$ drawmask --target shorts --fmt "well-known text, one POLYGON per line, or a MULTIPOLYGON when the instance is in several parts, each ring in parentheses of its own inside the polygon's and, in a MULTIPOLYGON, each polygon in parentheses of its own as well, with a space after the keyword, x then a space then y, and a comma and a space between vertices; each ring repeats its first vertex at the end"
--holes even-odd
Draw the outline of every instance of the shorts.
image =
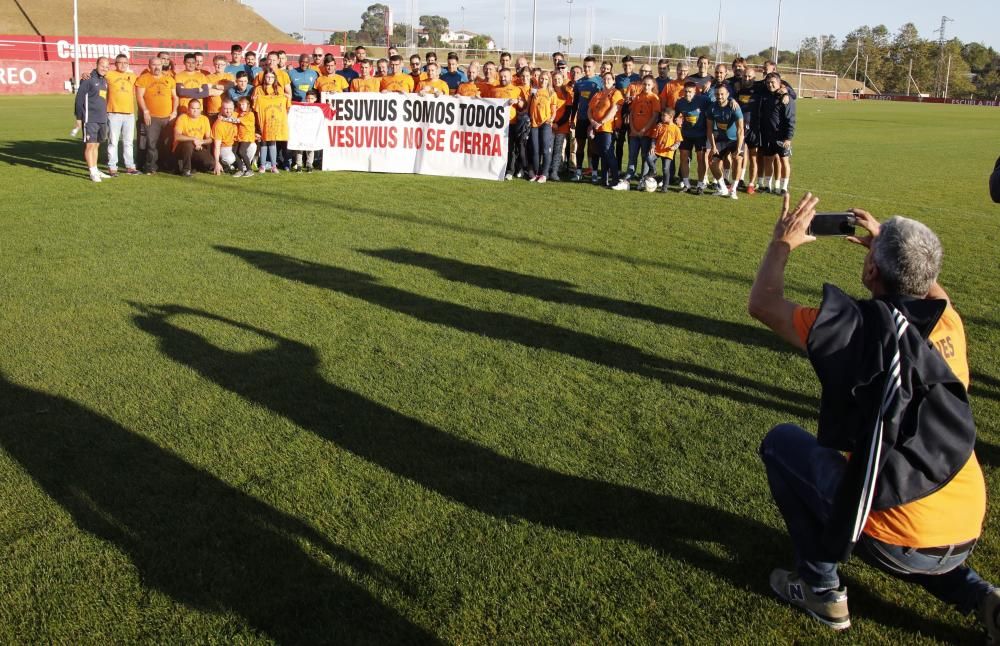
POLYGON ((707 150, 707 137, 685 137, 681 142, 679 150, 688 151, 694 150, 699 152, 707 150))
POLYGON ((737 150, 737 141, 728 140, 722 141, 716 140, 717 155, 712 156, 716 159, 721 159, 732 153, 738 156, 742 155, 746 150, 737 150))
POLYGON ((83 142, 89 144, 102 143, 108 140, 109 132, 109 127, 107 123, 88 122, 84 124, 84 135, 83 142))
POLYGON ((755 149, 760 147, 761 141, 759 132, 754 131, 746 127, 745 134, 745 144, 747 148, 755 149))
POLYGON ((766 156, 778 156, 783 158, 791 156, 791 145, 787 148, 780 145, 775 141, 767 141, 760 148, 761 153, 766 156))

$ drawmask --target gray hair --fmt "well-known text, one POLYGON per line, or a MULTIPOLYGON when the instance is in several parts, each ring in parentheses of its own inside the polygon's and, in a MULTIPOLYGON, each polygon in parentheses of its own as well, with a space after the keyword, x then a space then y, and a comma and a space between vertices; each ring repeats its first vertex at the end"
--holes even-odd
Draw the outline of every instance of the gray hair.
POLYGON ((889 293, 922 298, 927 294, 937 278, 941 268, 943 252, 940 240, 927 226, 915 220, 899 216, 895 216, 881 225, 879 234, 873 242, 872 250, 874 263, 879 269, 884 287, 889 293))

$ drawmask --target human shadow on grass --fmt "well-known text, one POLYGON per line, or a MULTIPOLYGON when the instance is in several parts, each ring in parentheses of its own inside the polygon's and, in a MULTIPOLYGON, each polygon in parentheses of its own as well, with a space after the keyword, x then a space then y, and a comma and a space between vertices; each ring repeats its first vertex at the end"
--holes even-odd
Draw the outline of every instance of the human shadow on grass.
POLYGON ((670 360, 655 356, 629 345, 516 315, 484 311, 462 305, 428 297, 379 283, 374 277, 366 274, 270 252, 217 246, 217 250, 233 255, 264 271, 280 277, 344 294, 426 322, 503 341, 513 342, 531 348, 547 350, 623 371, 738 402, 767 408, 802 417, 815 416, 814 399, 806 395, 737 375, 686 362, 670 360))
POLYGON ((0 373, 0 448, 21 465, 45 493, 63 507, 80 529, 110 543, 129 557, 145 585, 164 593, 180 603, 208 612, 238 614, 253 628, 281 644, 435 642, 433 636, 414 625, 358 585, 337 574, 303 550, 300 540, 361 575, 402 589, 406 586, 372 562, 330 541, 307 524, 237 490, 208 473, 115 422, 70 400, 15 384, 0 373))
POLYGON ((701 316, 697 314, 582 292, 575 284, 559 280, 550 279, 488 266, 468 263, 432 254, 398 248, 382 250, 358 250, 364 254, 392 262, 432 270, 445 280, 522 295, 553 303, 583 307, 719 338, 780 352, 791 353, 793 349, 773 334, 757 327, 701 316))
POLYGON ((1000 401, 1000 380, 982 373, 976 372, 972 372, 970 376, 970 384, 969 395, 976 397, 980 397, 1000 401))
POLYGON ((78 141, 68 140, 45 140, 41 141, 6 141, 0 142, 0 162, 4 162, 13 166, 26 166, 49 172, 68 176, 83 180, 90 181, 85 172, 82 151, 82 146, 78 141), (80 173, 71 169, 75 166, 79 166, 80 173))
MULTIPOLYGON (((150 306, 136 305, 135 326, 156 338, 161 353, 225 389, 267 409, 364 460, 471 509, 499 519, 520 519, 555 529, 598 538, 633 542, 712 574, 739 589, 769 595, 767 572, 789 552, 785 533, 743 516, 670 495, 563 473, 515 459, 417 420, 327 381, 319 371, 320 359, 316 350, 304 343, 204 311, 176 305, 150 306), (171 320, 176 317, 190 317, 224 324, 262 337, 269 347, 251 352, 236 352, 219 347, 171 320)), ((956 628, 871 597, 864 605, 866 617, 876 622, 953 640, 956 628)), ((720 489, 727 475, 720 471, 720 489)))

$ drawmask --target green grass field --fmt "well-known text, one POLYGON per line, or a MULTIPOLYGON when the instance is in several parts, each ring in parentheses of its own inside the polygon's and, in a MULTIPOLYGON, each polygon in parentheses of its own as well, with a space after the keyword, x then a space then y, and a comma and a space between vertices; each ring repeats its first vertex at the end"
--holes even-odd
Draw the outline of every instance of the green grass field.
MULTIPOLYGON (((0 643, 448 642, 453 643, 976 643, 977 622, 856 562, 844 567, 855 627, 840 637, 771 598, 767 572, 790 562, 790 546, 755 450, 771 425, 790 420, 814 429, 818 389, 807 360, 786 348, 745 314, 748 289, 779 209, 779 198, 759 194, 734 203, 709 196, 615 193, 588 186, 348 173, 232 178, 126 177, 96 185, 86 180, 66 96, 0 100, 0 579, 0 643)), ((1000 317, 996 315, 1000 208, 990 204, 985 180, 998 152, 995 108, 801 101, 792 191, 814 190, 827 211, 860 205, 883 219, 896 212, 919 218, 938 232, 947 251, 942 280, 966 321, 981 460, 992 492, 1000 485, 1000 317)), ((824 239, 792 254, 789 295, 814 305, 826 280, 861 296, 859 248, 824 239)), ((1000 517, 991 511, 972 565, 1000 581, 1000 517)))

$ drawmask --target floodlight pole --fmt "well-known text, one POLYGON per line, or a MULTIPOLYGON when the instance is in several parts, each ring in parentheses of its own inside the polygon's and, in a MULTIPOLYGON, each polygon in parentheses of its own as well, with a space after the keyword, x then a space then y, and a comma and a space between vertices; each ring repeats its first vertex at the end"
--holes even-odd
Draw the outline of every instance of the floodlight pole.
POLYGON ((949 55, 947 66, 947 70, 945 80, 944 89, 944 93, 943 97, 946 98, 948 97, 948 90, 950 78, 950 71, 951 65, 952 55, 949 55))
POLYGON ((80 69, 79 46, 78 6, 78 0, 74 0, 73 5, 74 45, 74 89, 78 89, 80 84, 80 69))
POLYGON ((721 28, 722 6, 722 0, 719 1, 719 6, 717 23, 716 46, 715 50, 716 56, 716 63, 718 64, 721 60, 720 46, 721 38, 721 28))
POLYGON ((532 7, 532 38, 531 61, 533 66, 535 64, 536 48, 536 39, 537 17, 537 0, 533 0, 532 7))
POLYGON ((780 32, 781 10, 782 0, 778 0, 777 17, 776 22, 774 46, 772 53, 772 58, 777 66, 780 38, 780 32))
POLYGON ((566 45, 568 54, 571 51, 572 39, 572 8, 574 0, 566 0, 569 7, 569 11, 567 37, 567 41, 566 45))

